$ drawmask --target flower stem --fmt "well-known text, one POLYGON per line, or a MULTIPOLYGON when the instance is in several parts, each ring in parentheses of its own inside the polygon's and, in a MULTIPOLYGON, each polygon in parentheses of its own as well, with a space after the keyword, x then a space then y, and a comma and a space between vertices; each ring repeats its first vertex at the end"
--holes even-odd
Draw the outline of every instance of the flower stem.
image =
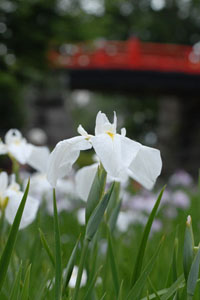
POLYGON ((78 299, 78 295, 80 287, 82 275, 85 262, 86 257, 89 244, 90 241, 88 239, 84 239, 83 249, 81 253, 80 264, 79 263, 78 273, 76 281, 75 289, 73 297, 73 300, 77 300, 78 299))

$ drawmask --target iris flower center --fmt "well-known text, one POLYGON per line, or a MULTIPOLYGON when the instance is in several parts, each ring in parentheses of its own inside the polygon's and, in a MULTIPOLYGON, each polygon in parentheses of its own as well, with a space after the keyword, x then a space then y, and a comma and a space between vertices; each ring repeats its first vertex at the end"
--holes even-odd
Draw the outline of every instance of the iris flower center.
POLYGON ((114 139, 114 136, 115 134, 109 131, 106 131, 107 134, 113 139, 114 139))

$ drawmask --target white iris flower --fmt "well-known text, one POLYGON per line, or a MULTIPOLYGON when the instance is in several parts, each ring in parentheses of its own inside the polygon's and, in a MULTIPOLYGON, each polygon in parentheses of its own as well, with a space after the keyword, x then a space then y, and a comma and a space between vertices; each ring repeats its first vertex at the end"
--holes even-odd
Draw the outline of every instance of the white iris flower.
MULTIPOLYGON (((103 165, 109 176, 110 176, 117 181, 121 181, 128 175, 137 181, 147 189, 151 189, 155 183, 156 179, 160 174, 162 166, 162 163, 159 150, 153 148, 147 147, 126 137, 126 132, 125 128, 121 128, 121 134, 116 133, 117 121, 116 115, 114 112, 114 119, 113 123, 110 123, 105 114, 100 112, 99 112, 96 119, 95 136, 91 136, 90 140, 94 149, 96 153, 103 165)), ((83 128, 79 125, 79 133, 84 134, 83 128)))
POLYGON ((0 143, 0 155, 3 154, 7 154, 11 157, 15 158, 20 164, 28 164, 32 167, 42 172, 46 172, 47 158, 49 155, 49 151, 47 147, 45 147, 35 146, 27 142, 27 141, 22 135, 20 131, 16 129, 11 129, 6 133, 5 138, 5 142, 4 144, 1 140, 0 143))
POLYGON ((22 135, 19 130, 15 129, 11 129, 6 133, 5 138, 5 143, 4 145, 1 141, 0 146, 0 154, 7 154, 16 159, 19 163, 24 164, 26 163, 31 151, 31 145, 27 143, 26 139, 22 137, 22 135))
MULTIPOLYGON (((11 224, 13 223, 16 213, 21 201, 23 196, 23 192, 21 190, 20 192, 20 187, 15 181, 15 179, 13 175, 12 178, 10 185, 8 176, 6 172, 1 172, 0 175, 0 209, 5 211, 5 216, 8 222, 11 224)), ((20 229, 24 228, 33 222, 36 216, 39 205, 39 201, 36 199, 28 195, 25 206, 20 225, 20 229)))
POLYGON ((162 166, 162 163, 159 150, 145 146, 126 137, 126 132, 125 128, 121 129, 121 134, 118 134, 116 130, 117 126, 117 120, 115 112, 114 115, 114 120, 111 124, 104 113, 99 112, 96 117, 95 136, 88 134, 80 124, 77 131, 81 134, 81 137, 75 137, 58 143, 50 156, 48 172, 48 181, 55 187, 57 179, 66 175, 71 167, 78 157, 81 150, 85 150, 93 147, 98 157, 109 176, 116 181, 122 181, 128 175, 137 181, 147 189, 151 189, 155 183, 156 179, 160 174, 162 166))

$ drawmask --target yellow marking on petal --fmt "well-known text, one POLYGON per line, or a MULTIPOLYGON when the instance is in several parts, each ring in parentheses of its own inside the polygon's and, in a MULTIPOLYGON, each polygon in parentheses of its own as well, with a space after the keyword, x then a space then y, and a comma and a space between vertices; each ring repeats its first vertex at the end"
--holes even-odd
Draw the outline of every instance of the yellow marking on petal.
POLYGON ((109 131, 106 131, 107 134, 113 139, 114 139, 114 136, 115 134, 109 131))
POLYGON ((19 146, 21 142, 20 140, 15 140, 14 143, 15 145, 19 146))
POLYGON ((0 197, 0 210, 4 210, 6 207, 8 203, 9 198, 8 197, 2 198, 4 197, 0 197))

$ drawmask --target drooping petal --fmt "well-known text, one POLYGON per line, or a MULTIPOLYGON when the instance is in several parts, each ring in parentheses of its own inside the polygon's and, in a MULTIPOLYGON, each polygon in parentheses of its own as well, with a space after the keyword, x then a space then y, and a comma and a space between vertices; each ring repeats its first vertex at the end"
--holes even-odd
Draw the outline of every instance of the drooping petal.
POLYGON ((0 175, 0 193, 4 193, 4 192, 6 189, 8 185, 8 176, 6 172, 1 172, 0 175))
POLYGON ((121 157, 122 163, 124 166, 124 167, 128 168, 133 160, 136 156, 139 150, 140 150, 141 144, 130 139, 122 135, 118 135, 117 133, 117 136, 119 136, 121 144, 121 157))
POLYGON ((113 135, 112 137, 108 134, 103 134, 90 138, 95 151, 103 165, 109 176, 111 176, 114 180, 118 181, 122 181, 122 177, 124 176, 127 171, 127 169, 136 155, 140 147, 140 144, 118 134, 113 135))
POLYGON ((156 179, 160 175, 162 166, 162 162, 159 150, 141 145, 140 149, 129 167, 128 173, 130 177, 134 179, 146 188, 151 189, 155 183, 156 179))
POLYGON ((69 173, 73 164, 77 159, 80 153, 80 150, 86 150, 91 148, 92 146, 90 142, 86 140, 84 136, 80 136, 76 137, 65 140, 58 143, 50 155, 48 163, 47 172, 47 178, 51 185, 54 187, 56 186, 57 179, 63 177, 69 173))
POLYGON ((98 167, 99 164, 96 163, 89 166, 84 167, 77 171, 75 178, 76 188, 77 193, 80 198, 85 201, 87 201, 88 196, 94 179, 95 175, 97 171, 98 167))
POLYGON ((28 158, 27 159, 26 163, 30 165, 32 167, 38 171, 43 172, 41 173, 46 173, 47 169, 47 165, 50 153, 49 149, 48 148, 44 146, 45 147, 39 146, 33 146, 32 144, 30 154, 28 158))
MULTIPOLYGON (((22 229, 26 227, 33 222, 36 217, 39 205, 39 201, 36 199, 30 196, 28 196, 26 202, 19 229, 22 229)), ((5 210, 5 216, 8 222, 11 224, 13 223, 16 213, 22 199, 23 195, 23 193, 22 192, 8 191, 8 194, 9 200, 5 210)))

